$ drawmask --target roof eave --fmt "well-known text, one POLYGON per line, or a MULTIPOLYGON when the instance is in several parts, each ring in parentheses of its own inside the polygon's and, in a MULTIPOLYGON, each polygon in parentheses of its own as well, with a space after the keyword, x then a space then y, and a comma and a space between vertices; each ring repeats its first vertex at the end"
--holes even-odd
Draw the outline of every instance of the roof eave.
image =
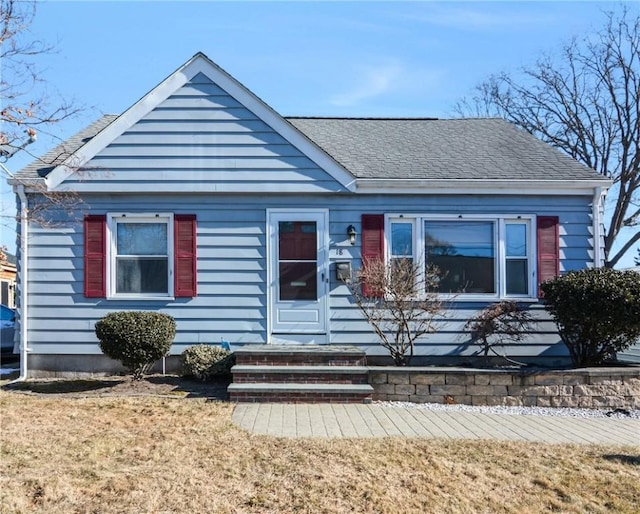
POLYGON ((482 190, 492 194, 530 194, 563 195, 572 194, 576 195, 591 194, 597 188, 607 189, 612 185, 612 181, 606 178, 594 179, 538 180, 525 180, 503 179, 497 180, 487 179, 408 179, 359 178, 357 184, 359 193, 415 194, 418 189, 425 189, 434 194, 476 194, 482 190))
POLYGON ((21 186, 25 187, 25 192, 43 192, 43 189, 48 190, 46 182, 44 178, 20 178, 15 177, 7 179, 7 183, 12 186, 15 192, 16 187, 21 186))

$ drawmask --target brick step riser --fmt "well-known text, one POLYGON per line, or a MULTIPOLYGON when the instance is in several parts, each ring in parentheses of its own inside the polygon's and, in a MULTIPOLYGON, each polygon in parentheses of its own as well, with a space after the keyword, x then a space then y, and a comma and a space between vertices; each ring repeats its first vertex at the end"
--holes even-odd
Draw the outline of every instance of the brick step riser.
POLYGON ((230 402, 271 403, 365 403, 371 399, 371 395, 367 395, 348 393, 315 393, 311 392, 297 393, 285 393, 235 392, 230 393, 230 402))
POLYGON ((236 353, 236 367, 233 371, 233 383, 229 390, 231 402, 308 403, 370 403, 373 392, 368 383, 368 374, 362 372, 366 362, 366 355, 355 348, 350 349, 322 348, 314 346, 307 348, 294 347, 246 348, 236 353), (344 368, 333 372, 332 369, 344 368), (344 369, 351 366, 355 369, 344 369))
POLYGON ((325 373, 305 373, 293 374, 271 373, 233 373, 233 383, 288 383, 311 384, 368 384, 368 374, 352 375, 325 373))
POLYGON ((305 354, 295 355, 267 355, 263 354, 249 355, 236 354, 236 364, 241 365, 279 365, 277 366, 291 365, 300 366, 305 365, 312 366, 316 365, 345 366, 366 366, 366 357, 359 358, 350 356, 329 356, 305 354))

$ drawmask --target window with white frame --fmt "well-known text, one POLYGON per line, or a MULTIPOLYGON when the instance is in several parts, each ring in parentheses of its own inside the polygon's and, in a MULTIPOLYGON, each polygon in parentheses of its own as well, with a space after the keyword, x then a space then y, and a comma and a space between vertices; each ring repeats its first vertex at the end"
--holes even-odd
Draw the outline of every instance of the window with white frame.
POLYGON ((463 292, 481 294, 495 294, 496 290, 495 274, 496 270, 494 224, 489 221, 477 221, 425 220, 423 224, 424 228, 424 252, 426 264, 437 267, 441 274, 441 278, 439 282, 439 292, 448 293, 463 292))
POLYGON ((173 216, 169 214, 132 214, 108 214, 109 246, 109 256, 107 270, 110 297, 161 297, 173 295, 173 255, 173 216))
POLYGON ((414 240, 413 221, 394 221, 391 226, 391 234, 390 257, 392 263, 402 259, 414 260, 414 240))
POLYGON ((390 261, 403 257, 424 259, 424 266, 436 266, 440 273, 438 292, 466 297, 472 295, 500 297, 534 297, 531 221, 533 216, 481 216, 451 216, 405 215, 401 217, 387 217, 390 261))
POLYGON ((505 249, 505 291, 506 295, 529 295, 530 291, 530 262, 531 255, 529 239, 529 223, 516 220, 504 220, 504 227, 505 249))

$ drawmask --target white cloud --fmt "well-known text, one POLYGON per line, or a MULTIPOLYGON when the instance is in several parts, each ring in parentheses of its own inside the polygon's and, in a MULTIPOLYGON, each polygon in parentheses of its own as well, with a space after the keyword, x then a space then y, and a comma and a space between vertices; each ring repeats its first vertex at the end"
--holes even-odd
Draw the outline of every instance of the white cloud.
POLYGON ((480 6, 473 8, 464 8, 429 4, 424 13, 408 17, 400 16, 413 21, 425 23, 433 25, 451 28, 479 30, 487 30, 499 28, 522 28, 535 25, 546 25, 559 22, 557 16, 538 11, 526 10, 509 11, 500 8, 500 4, 491 4, 490 8, 479 9, 480 6))
POLYGON ((386 93, 393 89, 397 84, 403 73, 402 67, 397 64, 389 64, 375 67, 371 67, 363 69, 357 74, 361 77, 358 81, 349 91, 335 95, 330 98, 330 103, 337 106, 353 106, 386 93))
POLYGON ((445 73, 444 71, 407 66, 397 61, 371 66, 354 66, 352 70, 350 87, 345 87, 345 91, 335 94, 329 98, 329 103, 334 106, 343 107, 357 107, 375 99, 378 105, 383 101, 383 97, 396 95, 391 104, 397 105, 400 97, 407 99, 419 97, 437 89, 445 73))

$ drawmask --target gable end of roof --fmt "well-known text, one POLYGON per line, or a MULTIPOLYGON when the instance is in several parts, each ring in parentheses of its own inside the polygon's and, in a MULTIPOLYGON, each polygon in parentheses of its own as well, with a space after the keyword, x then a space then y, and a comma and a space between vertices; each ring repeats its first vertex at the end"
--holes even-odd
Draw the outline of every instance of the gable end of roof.
POLYGON ((203 54, 198 53, 127 110, 89 142, 78 149, 74 156, 75 162, 71 163, 64 161, 46 174, 47 187, 55 188, 77 169, 83 165, 119 136, 145 116, 187 82, 201 72, 274 129, 328 173, 347 190, 355 190, 355 177, 327 154, 316 144, 288 122, 274 110, 243 85, 203 54))

